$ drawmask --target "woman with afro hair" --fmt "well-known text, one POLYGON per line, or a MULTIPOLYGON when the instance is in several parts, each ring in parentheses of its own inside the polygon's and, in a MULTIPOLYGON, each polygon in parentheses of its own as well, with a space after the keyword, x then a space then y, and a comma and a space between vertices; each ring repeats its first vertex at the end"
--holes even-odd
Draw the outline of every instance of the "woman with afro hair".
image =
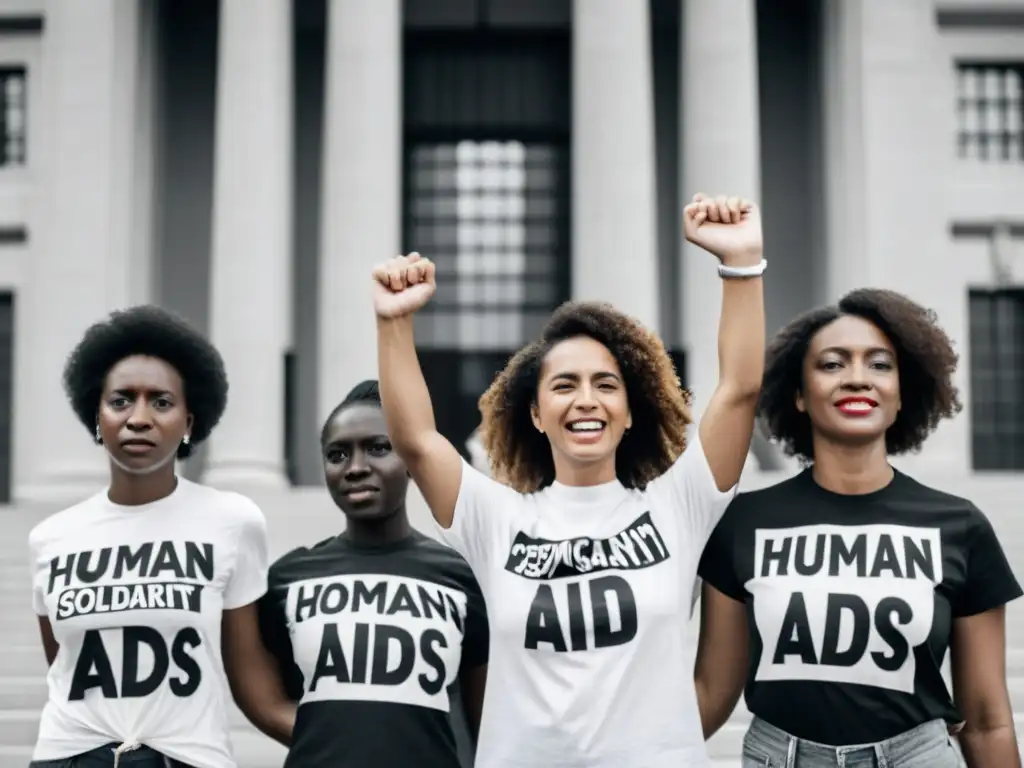
POLYGON ((415 353, 412 316, 435 292, 434 265, 415 254, 387 262, 373 271, 381 394, 391 440, 425 497, 444 540, 466 558, 484 593, 491 631, 489 670, 476 759, 477 767, 558 766, 671 768, 709 765, 699 719, 691 669, 686 666, 687 622, 699 554, 733 494, 748 452, 763 366, 764 331, 762 238, 758 210, 746 200, 697 196, 683 213, 687 238, 719 258, 724 300, 719 327, 720 381, 691 444, 685 444, 690 402, 658 337, 605 303, 567 303, 554 313, 538 340, 516 353, 481 399, 482 439, 493 464, 495 480, 474 469, 436 429, 430 397, 415 353))
POLYGON ((1005 670, 1005 605, 1023 594, 987 518, 969 501, 925 486, 890 466, 889 457, 917 450, 942 420, 956 415, 962 407, 953 380, 958 357, 933 314, 899 293, 864 288, 797 318, 779 332, 769 348, 759 411, 772 438, 807 465, 798 475, 768 488, 739 495, 716 528, 702 556, 702 623, 695 675, 707 737, 726 722, 745 684, 747 705, 754 718, 743 743, 743 766, 950 768, 958 766, 1020 768, 1005 670), (948 649, 951 657, 952 697, 942 677, 942 664, 948 649))
POLYGON ((118 311, 89 328, 65 364, 64 383, 72 408, 88 434, 109 459, 110 481, 106 489, 36 525, 29 537, 33 575, 33 599, 49 669, 47 703, 43 708, 32 768, 188 766, 192 768, 233 768, 221 649, 259 643, 257 601, 266 591, 267 551, 264 515, 250 499, 190 482, 176 474, 175 459, 186 459, 211 433, 225 410, 228 386, 221 355, 203 336, 172 314, 151 305, 118 311))

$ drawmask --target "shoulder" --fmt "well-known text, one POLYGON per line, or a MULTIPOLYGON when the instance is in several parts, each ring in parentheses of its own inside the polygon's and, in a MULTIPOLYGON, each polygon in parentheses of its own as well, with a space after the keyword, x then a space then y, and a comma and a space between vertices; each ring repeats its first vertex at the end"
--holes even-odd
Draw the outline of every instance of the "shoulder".
POLYGON ((310 546, 300 546, 293 549, 280 556, 270 565, 268 578, 271 583, 281 584, 303 579, 329 575, 337 570, 337 558, 343 557, 343 553, 339 552, 328 562, 324 562, 324 555, 331 554, 332 544, 336 541, 336 537, 330 537, 310 546))
POLYGON ((103 513, 104 509, 102 498, 105 490, 72 506, 50 515, 38 523, 31 529, 28 539, 30 548, 37 551, 51 544, 67 539, 74 539, 83 531, 88 530, 103 513))
POLYGON ((188 502, 203 514, 210 513, 224 520, 228 520, 243 526, 254 526, 265 527, 266 518, 259 506, 250 498, 240 493, 214 488, 180 478, 179 482, 186 484, 188 502))
POLYGON ((801 473, 765 487, 739 492, 729 505, 723 517, 723 522, 738 524, 754 518, 759 518, 764 521, 764 511, 784 505, 790 505, 796 497, 803 493, 804 482, 801 473))
POLYGON ((986 514, 968 499, 927 485, 903 473, 897 473, 899 484, 892 501, 910 513, 915 515, 926 512, 930 518, 942 524, 964 529, 971 533, 987 528, 991 528, 991 524, 986 514))
POLYGON ((912 477, 896 470, 896 493, 893 497, 900 500, 934 504, 939 509, 955 509, 964 511, 971 510, 980 513, 971 501, 963 497, 926 485, 912 477))
POLYGON ((409 557, 417 559, 421 566, 420 570, 424 577, 443 584, 448 584, 463 589, 477 589, 475 577, 466 559, 451 547, 415 530, 412 534, 415 540, 414 545, 407 552, 409 557))

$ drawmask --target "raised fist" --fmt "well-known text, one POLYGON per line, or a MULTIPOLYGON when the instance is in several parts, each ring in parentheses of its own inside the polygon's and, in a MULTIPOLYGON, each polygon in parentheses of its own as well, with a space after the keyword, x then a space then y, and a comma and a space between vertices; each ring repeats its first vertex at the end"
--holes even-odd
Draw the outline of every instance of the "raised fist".
POLYGON ((684 231, 687 240, 703 248, 717 257, 722 264, 729 266, 749 266, 759 264, 763 254, 763 240, 760 215, 757 206, 750 201, 739 198, 720 196, 711 198, 703 194, 696 194, 689 205, 684 208, 684 231))
POLYGON ((375 310, 378 316, 384 318, 395 318, 415 313, 427 303, 436 290, 435 275, 435 265, 415 252, 405 256, 400 256, 378 265, 373 271, 373 301, 375 310))

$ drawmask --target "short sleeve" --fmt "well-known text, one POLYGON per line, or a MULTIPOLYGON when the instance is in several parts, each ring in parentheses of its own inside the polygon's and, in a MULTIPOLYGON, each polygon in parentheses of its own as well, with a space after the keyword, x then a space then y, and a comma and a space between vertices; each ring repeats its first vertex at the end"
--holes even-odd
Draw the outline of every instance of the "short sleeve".
POLYGON ((694 429, 692 438, 684 451, 667 472, 648 486, 648 495, 662 495, 665 502, 680 515, 697 550, 702 548, 727 507, 736 494, 737 486, 723 492, 718 489, 699 437, 699 430, 694 429))
POLYGON ((485 602, 478 583, 471 574, 466 591, 467 597, 467 612, 461 662, 461 669, 470 669, 487 664, 489 651, 489 628, 485 602))
POLYGON ((510 514, 522 497, 512 489, 490 478, 463 460, 460 486, 451 526, 447 529, 439 525, 436 526, 441 539, 464 557, 478 577, 503 543, 502 539, 509 529, 510 514))
POLYGON ((29 569, 31 582, 31 599, 34 612, 38 616, 48 616, 48 608, 45 601, 45 595, 41 581, 37 578, 40 567, 40 555, 38 547, 33 535, 30 534, 28 543, 29 555, 29 569))
POLYGON ((1004 605, 1022 596, 1022 589, 1010 566, 1004 551, 988 518, 976 509, 977 522, 968 545, 965 583, 954 597, 952 608, 954 617, 965 617, 979 614, 1004 605))
POLYGON ((284 683, 287 694, 294 701, 301 700, 303 693, 302 677, 294 661, 294 653, 287 624, 284 601, 275 587, 274 572, 271 568, 269 579, 269 589, 258 601, 257 606, 261 638, 265 647, 276 662, 284 683))
POLYGON ((253 603, 267 592, 268 558, 266 523, 263 513, 251 500, 246 499, 235 541, 236 553, 235 564, 224 594, 224 610, 231 610, 253 603))
POLYGON ((735 567, 734 547, 736 541, 735 522, 742 504, 741 496, 734 500, 714 529, 705 546, 699 562, 698 575, 707 583, 724 594, 736 600, 744 601, 746 592, 735 567))

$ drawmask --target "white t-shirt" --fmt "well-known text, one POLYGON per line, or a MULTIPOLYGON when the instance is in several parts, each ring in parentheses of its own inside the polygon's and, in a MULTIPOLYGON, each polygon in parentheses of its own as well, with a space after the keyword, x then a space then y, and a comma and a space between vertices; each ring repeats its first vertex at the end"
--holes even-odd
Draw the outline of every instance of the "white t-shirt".
POLYGON ((718 492, 699 440, 695 439, 672 468, 643 491, 628 490, 617 482, 591 487, 568 487, 557 483, 535 494, 523 495, 492 480, 465 464, 452 526, 440 535, 466 558, 475 573, 487 603, 491 637, 488 678, 476 762, 477 768, 704 768, 710 764, 702 732, 687 647, 690 603, 699 557, 713 529, 736 491, 718 492))
POLYGON ((48 701, 43 710, 33 760, 68 758, 112 742, 142 744, 196 768, 235 768, 228 723, 228 693, 221 655, 221 612, 253 603, 265 593, 268 569, 265 519, 258 506, 244 496, 199 485, 180 478, 173 494, 152 504, 125 507, 110 502, 105 491, 44 520, 29 533, 35 614, 48 617, 60 649, 48 673, 48 701))

